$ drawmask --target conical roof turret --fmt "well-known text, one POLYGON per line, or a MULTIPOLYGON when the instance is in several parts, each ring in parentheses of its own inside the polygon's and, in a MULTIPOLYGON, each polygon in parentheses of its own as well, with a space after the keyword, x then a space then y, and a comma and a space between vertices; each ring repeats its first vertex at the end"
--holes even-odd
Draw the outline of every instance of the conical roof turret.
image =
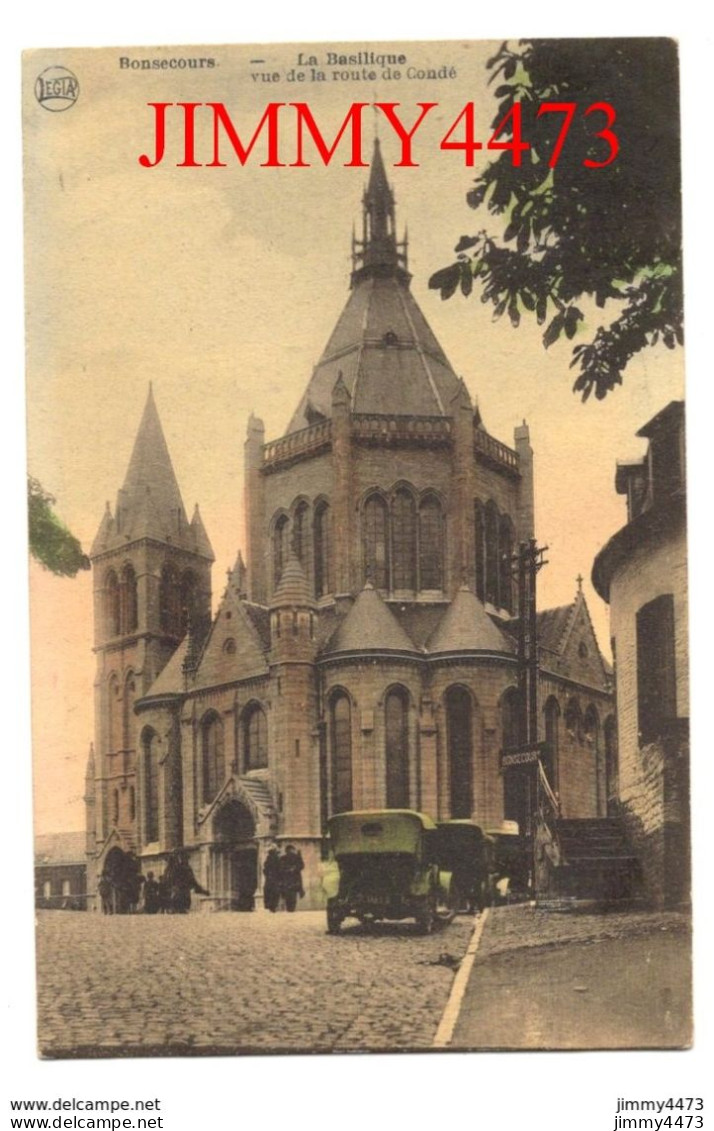
POLYGON ((331 654, 345 652, 398 652, 415 653, 417 649, 377 590, 368 581, 327 645, 325 652, 331 654))
POLYGON ((429 654, 440 654, 458 652, 512 653, 515 649, 512 643, 496 626, 477 597, 465 586, 461 586, 437 627, 427 642, 426 649, 429 654))
POLYGON ((278 585, 270 602, 271 608, 277 608, 285 606, 298 607, 310 606, 314 604, 306 574, 298 557, 293 553, 289 558, 284 568, 278 585))

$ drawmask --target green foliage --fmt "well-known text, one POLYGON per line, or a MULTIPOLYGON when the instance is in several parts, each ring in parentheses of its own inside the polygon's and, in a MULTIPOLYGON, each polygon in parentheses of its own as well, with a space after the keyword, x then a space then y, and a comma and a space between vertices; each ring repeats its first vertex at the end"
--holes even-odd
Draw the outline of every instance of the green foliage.
POLYGON ((90 569, 89 559, 83 552, 79 542, 57 517, 52 508, 55 503, 55 498, 44 490, 38 480, 28 476, 29 545, 31 555, 46 569, 59 576, 74 577, 80 569, 90 569))
POLYGON ((515 49, 505 43, 488 64, 499 102, 493 129, 520 102, 522 138, 530 144, 517 167, 508 148, 491 161, 467 195, 469 205, 504 219, 503 235, 498 239, 484 231, 459 239, 455 262, 432 275, 429 285, 447 299, 458 291, 468 297, 478 282, 482 302, 492 302, 496 319, 506 314, 515 327, 524 315, 533 315, 543 328, 545 349, 564 336, 573 340, 585 315, 577 303, 588 297, 613 317, 597 329, 591 341, 574 345, 571 367, 578 370, 574 388, 586 400, 592 391, 600 399, 619 383, 631 357, 660 340, 670 349, 683 342, 680 179, 677 54, 674 42, 665 39, 599 40, 521 41, 515 49), (617 113, 612 128, 620 147, 612 163, 600 168, 584 166, 583 161, 603 162, 609 155, 609 143, 596 135, 607 124, 604 112, 583 113, 592 103, 609 102, 617 113), (553 169, 548 164, 561 136, 564 113, 537 114, 543 102, 576 102, 577 109, 553 169))

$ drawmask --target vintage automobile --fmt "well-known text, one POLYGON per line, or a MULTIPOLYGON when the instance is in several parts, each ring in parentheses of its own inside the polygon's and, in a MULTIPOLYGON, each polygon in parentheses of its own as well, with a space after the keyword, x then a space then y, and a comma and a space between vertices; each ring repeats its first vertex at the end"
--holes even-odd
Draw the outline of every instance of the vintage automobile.
POLYGON ((519 834, 518 826, 515 822, 505 821, 498 827, 487 830, 494 843, 495 870, 497 874, 497 901, 514 902, 523 901, 531 898, 531 846, 528 838, 519 834))
POLYGON ((453 919, 460 900, 453 887, 451 873, 439 868, 436 856, 436 825, 427 815, 411 810, 393 809, 347 812, 333 816, 328 823, 331 861, 325 869, 323 884, 327 897, 327 931, 332 934, 338 933, 344 919, 352 915, 364 923, 379 920, 398 920, 414 918, 420 931, 428 934, 438 922, 447 923, 453 919))
POLYGON ((467 819, 451 819, 437 822, 435 837, 436 848, 435 853, 439 867, 452 874, 452 882, 460 900, 459 910, 480 911, 494 902, 498 875, 495 853, 496 846, 493 838, 482 830, 480 826, 467 819))

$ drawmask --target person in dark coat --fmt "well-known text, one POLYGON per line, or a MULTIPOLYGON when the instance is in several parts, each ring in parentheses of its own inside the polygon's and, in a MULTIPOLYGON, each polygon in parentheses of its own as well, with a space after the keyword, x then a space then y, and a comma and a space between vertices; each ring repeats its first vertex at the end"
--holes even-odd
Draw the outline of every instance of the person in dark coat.
POLYGON ((263 867, 264 883, 263 889, 264 903, 265 908, 272 912, 276 912, 279 905, 281 891, 280 884, 281 868, 279 850, 274 844, 268 851, 263 867))
POLYGON ((145 914, 158 914, 160 907, 160 893, 159 884, 156 880, 152 871, 149 871, 146 878, 143 889, 143 909, 145 914))
POLYGON ((164 873, 159 878, 157 882, 158 892, 158 904, 157 911, 161 914, 168 914, 171 910, 171 891, 169 881, 164 873))
POLYGON ((113 914, 114 910, 113 901, 113 887, 110 881, 106 875, 102 874, 99 880, 98 887, 98 891, 101 903, 101 909, 103 914, 113 914))
POLYGON ((171 908, 174 913, 186 913, 191 909, 191 891, 208 896, 210 892, 199 884, 192 870, 186 852, 179 852, 176 857, 170 870, 171 908))
POLYGON ((302 880, 302 873, 304 866, 303 858, 294 845, 288 844, 279 862, 279 873, 280 891, 287 912, 295 912, 298 897, 304 897, 304 890, 302 880))

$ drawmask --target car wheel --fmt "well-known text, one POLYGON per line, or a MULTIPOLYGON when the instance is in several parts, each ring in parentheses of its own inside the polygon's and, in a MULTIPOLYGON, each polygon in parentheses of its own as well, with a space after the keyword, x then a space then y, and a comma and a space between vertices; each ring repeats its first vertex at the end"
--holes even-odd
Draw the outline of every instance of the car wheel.
POLYGON ((440 891, 437 896, 436 905, 434 911, 434 916, 437 921, 442 924, 447 924, 452 922, 456 915, 459 905, 459 896, 457 891, 452 888, 446 896, 440 891))

